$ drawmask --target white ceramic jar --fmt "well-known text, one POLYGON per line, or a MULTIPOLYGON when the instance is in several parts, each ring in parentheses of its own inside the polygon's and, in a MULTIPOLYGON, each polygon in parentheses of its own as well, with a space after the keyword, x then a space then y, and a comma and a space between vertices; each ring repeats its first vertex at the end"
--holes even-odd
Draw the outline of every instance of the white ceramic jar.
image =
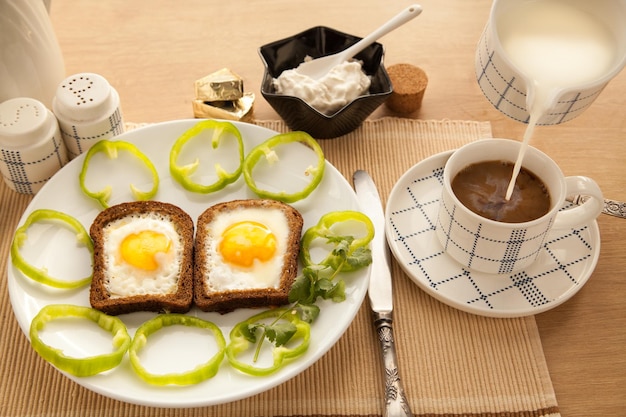
POLYGON ((65 76, 65 70, 63 58, 44 1, 40 0, 1 0, 0 5, 0 102, 19 97, 31 97, 41 102, 48 108, 52 108, 52 99, 59 83, 65 76))

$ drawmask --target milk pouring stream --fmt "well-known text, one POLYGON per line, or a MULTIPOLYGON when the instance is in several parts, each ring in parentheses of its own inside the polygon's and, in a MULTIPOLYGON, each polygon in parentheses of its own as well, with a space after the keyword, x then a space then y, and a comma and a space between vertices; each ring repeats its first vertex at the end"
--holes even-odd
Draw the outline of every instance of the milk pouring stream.
POLYGON ((527 88, 529 121, 506 195, 506 200, 510 198, 527 147, 536 123, 551 106, 557 95, 562 89, 582 85, 598 79, 611 70, 615 65, 618 49, 617 40, 605 24, 590 14, 562 1, 530 1, 520 3, 501 15, 498 24, 498 33, 503 48, 510 61, 531 81, 527 88))

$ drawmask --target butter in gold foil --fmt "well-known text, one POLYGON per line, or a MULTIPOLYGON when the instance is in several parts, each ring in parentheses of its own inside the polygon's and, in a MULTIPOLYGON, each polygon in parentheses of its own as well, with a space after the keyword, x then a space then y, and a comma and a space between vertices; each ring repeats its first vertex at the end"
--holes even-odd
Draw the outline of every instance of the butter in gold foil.
POLYGON ((197 99, 192 102, 193 110, 195 118, 212 118, 239 121, 253 121, 253 106, 255 98, 254 93, 244 93, 241 99, 229 101, 217 101, 209 102, 197 99))
POLYGON ((220 70, 195 81, 195 91, 196 99, 205 102, 232 101, 241 99, 243 96, 243 80, 236 74, 226 67, 220 70))

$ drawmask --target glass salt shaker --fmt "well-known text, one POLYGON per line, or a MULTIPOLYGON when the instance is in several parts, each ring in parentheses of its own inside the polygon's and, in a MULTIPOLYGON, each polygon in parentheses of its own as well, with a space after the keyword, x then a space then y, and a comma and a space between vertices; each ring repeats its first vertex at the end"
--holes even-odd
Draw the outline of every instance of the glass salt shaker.
POLYGON ((58 87, 53 102, 53 111, 57 118, 63 139, 67 147, 71 159, 86 151, 98 141, 104 139, 109 139, 124 132, 124 127, 120 104, 120 99, 117 92, 104 77, 93 73, 79 73, 66 78, 58 87))

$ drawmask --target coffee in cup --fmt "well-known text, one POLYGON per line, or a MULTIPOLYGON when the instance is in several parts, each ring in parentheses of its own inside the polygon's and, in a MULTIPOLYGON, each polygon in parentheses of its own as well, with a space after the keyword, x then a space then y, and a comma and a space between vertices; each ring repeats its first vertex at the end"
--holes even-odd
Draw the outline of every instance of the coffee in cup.
POLYGON ((488 160, 469 165, 460 171, 452 180, 452 190, 462 204, 475 213, 492 220, 510 223, 520 223, 530 221, 541 217, 548 213, 550 206, 551 198, 543 181, 526 168, 522 168, 517 177, 511 197, 507 199, 506 195, 510 180, 513 174, 514 163, 510 161, 498 160, 488 160))
MULTIPOLYGON (((529 146, 524 156, 522 167, 527 173, 531 173, 538 181, 533 180, 536 186, 539 181, 543 184, 544 196, 537 198, 544 202, 548 201, 546 213, 535 218, 521 222, 510 222, 495 220, 476 213, 456 195, 453 189, 453 181, 459 173, 476 164, 487 162, 500 161, 514 163, 523 143, 506 139, 486 139, 473 142, 458 149, 450 156, 444 168, 442 192, 436 225, 436 233, 444 251, 464 267, 487 273, 502 274, 520 271, 532 264, 541 252, 551 228, 563 229, 578 227, 592 221, 601 213, 603 206, 603 196, 597 184, 591 178, 580 176, 565 177, 555 162, 545 154, 537 149, 529 146), (562 209, 567 197, 579 194, 590 197, 583 205, 562 209)), ((501 178, 505 193, 511 175, 501 178)), ((484 183, 475 184, 480 190, 484 183)), ((532 198, 527 205, 532 205, 532 198)))

